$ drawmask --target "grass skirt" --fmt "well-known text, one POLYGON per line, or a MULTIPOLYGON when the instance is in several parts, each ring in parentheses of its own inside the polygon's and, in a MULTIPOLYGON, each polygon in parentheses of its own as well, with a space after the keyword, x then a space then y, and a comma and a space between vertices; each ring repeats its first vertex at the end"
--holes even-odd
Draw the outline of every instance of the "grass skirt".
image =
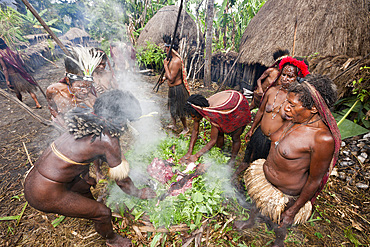
MULTIPOLYGON (((283 213, 288 202, 292 199, 296 200, 299 196, 293 196, 287 195, 282 192, 269 182, 265 177, 263 169, 264 159, 259 159, 254 162, 247 170, 244 175, 244 179, 247 191, 249 195, 253 200, 260 211, 262 215, 270 217, 271 220, 279 225, 281 214, 283 213)), ((312 205, 309 200, 299 211, 295 216, 294 220, 294 224, 298 224, 303 223, 307 221, 311 215, 312 211, 312 205)))

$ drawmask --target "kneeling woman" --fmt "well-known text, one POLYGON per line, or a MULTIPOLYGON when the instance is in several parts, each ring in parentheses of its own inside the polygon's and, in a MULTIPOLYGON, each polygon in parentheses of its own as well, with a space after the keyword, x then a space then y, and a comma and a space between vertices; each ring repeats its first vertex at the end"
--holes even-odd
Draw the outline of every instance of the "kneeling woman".
POLYGON ((25 180, 24 189, 25 196, 30 205, 39 210, 44 212, 60 214, 66 216, 90 219, 94 221, 96 231, 107 240, 107 246, 131 246, 131 241, 113 232, 111 220, 111 210, 102 203, 95 201, 89 188, 96 182, 92 179, 88 179, 89 165, 92 161, 96 165, 100 165, 102 160, 108 163, 109 169, 108 176, 115 180, 117 184, 125 193, 144 199, 156 197, 155 192, 148 188, 138 190, 128 176, 129 165, 120 149, 119 138, 127 121, 137 119, 141 114, 141 109, 138 101, 131 93, 114 90, 103 94, 94 104, 94 109, 75 108, 67 113, 66 120, 70 133, 65 133, 52 143, 35 163, 25 180))

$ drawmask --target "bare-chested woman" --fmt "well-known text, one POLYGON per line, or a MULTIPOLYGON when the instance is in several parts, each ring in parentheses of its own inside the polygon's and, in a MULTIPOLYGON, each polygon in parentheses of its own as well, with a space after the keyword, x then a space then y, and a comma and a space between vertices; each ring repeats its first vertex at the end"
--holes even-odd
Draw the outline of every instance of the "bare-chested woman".
MULTIPOLYGON (((336 101, 336 88, 332 81, 326 76, 318 75, 310 75, 303 83, 295 83, 289 87, 287 98, 284 109, 287 121, 275 132, 271 136, 272 143, 267 160, 261 159, 257 160, 249 167, 244 176, 247 192, 255 203, 261 214, 269 218, 270 224, 275 228, 276 240, 273 246, 283 246, 288 227, 293 224, 304 223, 311 217, 313 203, 327 181, 338 156, 341 140, 340 133, 335 120, 331 114, 330 109, 336 101)), ((256 213, 251 213, 249 221, 237 221, 233 224, 236 229, 244 229, 252 226, 256 213)))
MULTIPOLYGON (((245 156, 243 162, 234 173, 234 178, 244 171, 252 161, 263 158, 267 158, 271 143, 270 139, 270 135, 280 128, 283 124, 285 120, 282 108, 286 100, 287 89, 291 83, 296 82, 297 78, 298 77, 302 78, 309 74, 306 63, 295 58, 290 57, 286 57, 281 60, 279 66, 281 73, 277 79, 264 94, 261 105, 255 117, 251 128, 246 135, 246 140, 250 139, 245 152, 245 156)), ((243 187, 237 184, 238 188, 243 187)))

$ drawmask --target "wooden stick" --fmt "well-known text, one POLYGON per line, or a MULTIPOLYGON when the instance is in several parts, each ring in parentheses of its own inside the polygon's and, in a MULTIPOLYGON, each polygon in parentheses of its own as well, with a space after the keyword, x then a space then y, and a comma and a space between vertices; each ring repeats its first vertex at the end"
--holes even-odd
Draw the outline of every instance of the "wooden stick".
POLYGON ((32 166, 33 166, 33 162, 32 162, 30 157, 28 151, 24 142, 22 142, 27 156, 28 160, 31 165, 32 166))
POLYGON ((70 52, 67 49, 61 42, 58 38, 54 33, 43 20, 37 12, 28 1, 29 0, 22 0, 22 1, 30 11, 40 23, 51 36, 56 42, 64 52, 66 55, 71 56, 70 52))
POLYGON ((215 92, 216 94, 224 84, 226 80, 232 71, 234 67, 239 59, 243 52, 240 52, 234 63, 229 71, 225 77, 223 81, 215 92))
POLYGON ((0 94, 6 98, 21 106, 21 108, 22 108, 30 114, 30 115, 41 123, 48 126, 53 126, 60 130, 64 132, 66 130, 49 120, 47 120, 33 112, 33 110, 25 104, 19 100, 2 89, 0 89, 0 94))
POLYGON ((295 49, 296 34, 297 30, 298 17, 296 17, 295 26, 294 34, 293 43, 293 48, 292 57, 294 57, 295 49))
MULTIPOLYGON (((181 0, 181 1, 177 18, 173 35, 171 42, 170 48, 168 53, 167 54, 167 61, 168 59, 170 64, 171 59, 170 61, 169 59, 170 57, 171 52, 172 54, 172 50, 174 43, 174 41, 176 34, 182 9, 183 5, 183 0, 181 0)), ((155 89, 157 93, 159 89, 159 88, 162 83, 160 83, 165 73, 165 69, 163 68, 162 72, 156 84, 153 89, 154 91, 155 89)))
POLYGON ((55 67, 59 68, 56 64, 42 55, 41 53, 37 52, 35 53, 37 54, 45 60, 49 62, 55 66, 55 67))

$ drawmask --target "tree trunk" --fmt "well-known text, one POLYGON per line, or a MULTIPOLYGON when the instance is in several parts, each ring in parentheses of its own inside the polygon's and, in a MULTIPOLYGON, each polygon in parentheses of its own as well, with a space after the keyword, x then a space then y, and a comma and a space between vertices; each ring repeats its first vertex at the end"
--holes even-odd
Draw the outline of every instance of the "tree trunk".
POLYGON ((211 69, 212 49, 212 29, 213 25, 214 5, 214 0, 208 0, 207 7, 207 14, 206 21, 207 25, 206 34, 206 52, 205 57, 204 78, 204 86, 207 87, 211 84, 211 69))

